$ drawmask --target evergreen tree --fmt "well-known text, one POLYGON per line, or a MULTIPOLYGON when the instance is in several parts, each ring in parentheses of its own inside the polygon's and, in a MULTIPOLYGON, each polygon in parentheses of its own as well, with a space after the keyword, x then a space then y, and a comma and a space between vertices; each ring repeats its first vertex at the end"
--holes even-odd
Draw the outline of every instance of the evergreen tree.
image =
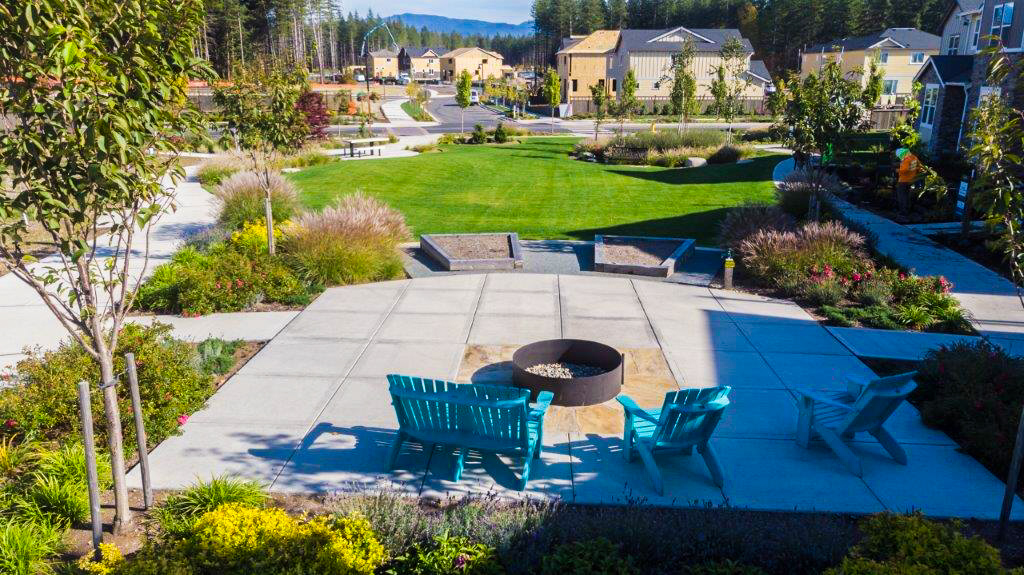
POLYGON ((627 9, 626 0, 609 0, 608 5, 608 17, 607 26, 611 29, 620 29, 625 27, 627 19, 627 9))

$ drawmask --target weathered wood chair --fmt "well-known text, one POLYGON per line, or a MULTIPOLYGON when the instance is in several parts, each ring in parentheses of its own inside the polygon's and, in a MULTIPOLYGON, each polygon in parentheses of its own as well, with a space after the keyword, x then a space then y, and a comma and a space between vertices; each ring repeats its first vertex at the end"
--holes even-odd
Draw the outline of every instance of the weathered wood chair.
POLYGON ((453 481, 460 481, 468 449, 500 453, 511 453, 524 456, 524 466, 518 490, 525 489, 529 477, 532 459, 541 457, 543 433, 543 417, 553 398, 551 392, 541 392, 534 407, 529 404, 530 391, 514 387, 476 384, 459 384, 453 382, 393 374, 386 377, 399 424, 398 437, 393 441, 388 460, 388 470, 392 469, 404 442, 414 440, 432 449, 436 444, 447 445, 459 449, 453 481))
POLYGON ((654 459, 655 452, 674 450, 690 455, 694 446, 702 456, 715 483, 720 487, 724 485, 724 474, 716 455, 709 442, 711 436, 730 402, 728 398, 731 388, 726 386, 710 388, 684 390, 666 393, 662 408, 650 410, 642 409, 628 396, 620 395, 616 398, 624 409, 624 427, 623 448, 626 461, 632 461, 634 449, 639 454, 652 481, 655 490, 659 495, 663 494, 663 481, 654 459))
POLYGON ((885 450, 900 464, 907 465, 907 455, 892 435, 882 427, 886 421, 916 387, 913 381, 916 371, 867 381, 848 378, 846 392, 827 394, 797 391, 799 415, 796 442, 806 448, 815 435, 820 436, 828 446, 851 472, 862 477, 862 463, 847 444, 857 433, 867 432, 876 438, 885 450))

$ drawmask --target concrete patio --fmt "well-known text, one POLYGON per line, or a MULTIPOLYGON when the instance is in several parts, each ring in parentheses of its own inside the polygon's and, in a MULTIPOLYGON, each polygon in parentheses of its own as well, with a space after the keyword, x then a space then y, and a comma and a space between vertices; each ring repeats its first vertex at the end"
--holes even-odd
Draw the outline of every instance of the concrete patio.
MULTIPOLYGON (((275 492, 346 492, 385 488, 426 496, 497 493, 502 496, 554 499, 584 503, 723 504, 769 510, 811 510, 858 513, 919 509, 932 516, 997 517, 1004 485, 942 433, 925 428, 913 406, 903 405, 887 426, 909 453, 909 466, 897 465, 868 435, 854 449, 864 459, 864 478, 851 475, 823 445, 804 450, 793 442, 797 416, 792 390, 840 390, 844 375, 874 375, 844 344, 794 304, 741 293, 630 278, 519 273, 439 276, 330 289, 293 320, 183 426, 183 433, 164 442, 150 456, 156 488, 180 488, 212 475, 231 473, 263 481, 275 492), (586 426, 548 428, 542 461, 535 465, 527 492, 513 490, 521 461, 471 454, 461 483, 450 482, 453 454, 440 448, 427 454, 413 444, 400 455, 398 471, 386 473, 384 461, 397 426, 383 375, 393 372, 449 379, 477 379, 464 362, 474 349, 507 347, 556 336, 592 339, 664 361, 671 378, 669 387, 733 386, 732 403, 713 440, 727 475, 724 490, 716 487, 699 457, 667 456, 659 459, 666 486, 663 498, 653 492, 640 462, 626 463, 621 456, 619 433, 599 433, 586 426)), ((130 479, 138 486, 137 468, 130 479)))

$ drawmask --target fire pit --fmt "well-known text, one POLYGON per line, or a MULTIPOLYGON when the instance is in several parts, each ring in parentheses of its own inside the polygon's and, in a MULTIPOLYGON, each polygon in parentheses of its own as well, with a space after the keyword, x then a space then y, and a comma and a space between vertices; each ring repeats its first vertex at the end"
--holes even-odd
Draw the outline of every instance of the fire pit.
POLYGON ((513 354, 513 381, 516 386, 531 390, 533 400, 540 391, 551 391, 554 395, 553 404, 563 406, 579 406, 600 404, 613 398, 620 392, 623 380, 623 357, 617 350, 604 344, 586 340, 558 339, 535 342, 521 348, 513 354))

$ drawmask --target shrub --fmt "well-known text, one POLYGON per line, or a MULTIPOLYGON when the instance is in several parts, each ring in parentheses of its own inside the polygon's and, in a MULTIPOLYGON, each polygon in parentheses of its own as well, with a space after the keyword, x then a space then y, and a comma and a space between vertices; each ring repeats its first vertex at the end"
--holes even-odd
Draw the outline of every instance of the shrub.
POLYGON ((312 573, 370 575, 386 561, 385 550, 376 538, 366 520, 357 516, 333 519, 318 518, 302 523, 279 509, 259 509, 236 504, 226 504, 201 516, 195 523, 183 546, 198 570, 229 574, 269 574, 312 573))
POLYGON ((205 514, 227 504, 234 504, 256 508, 262 508, 268 498, 259 482, 224 476, 219 476, 197 484, 179 493, 170 496, 155 510, 154 517, 164 532, 175 537, 183 537, 190 533, 196 520, 205 514))
POLYGON ((890 303, 892 299, 892 290, 889 284, 882 279, 873 278, 863 282, 858 286, 856 296, 858 301, 867 306, 882 305, 886 305, 890 303))
POLYGON ((726 134, 720 130, 706 129, 692 129, 683 131, 670 130, 664 131, 644 131, 618 136, 612 140, 611 145, 650 150, 662 151, 680 148, 706 148, 722 146, 726 140, 726 134))
POLYGON ((498 560, 494 548, 480 543, 474 543, 464 537, 451 537, 443 535, 434 538, 429 544, 415 544, 407 553, 397 557, 392 561, 389 572, 399 575, 445 575, 451 573, 463 573, 479 575, 497 575, 505 572, 498 560))
MULTIPOLYGON (((265 220, 261 219, 251 222, 246 222, 237 230, 231 233, 229 237, 229 243, 234 249, 250 259, 255 259, 267 256, 269 252, 269 248, 267 240, 267 228, 265 220)), ((283 235, 282 228, 287 226, 288 222, 281 222, 274 225, 273 232, 275 243, 279 243, 283 235)))
POLYGON ((204 186, 214 186, 218 185, 226 178, 242 170, 242 162, 238 159, 231 156, 216 156, 202 162, 199 166, 197 172, 197 179, 204 186))
POLYGON ((776 188, 776 200, 781 209, 796 218, 801 219, 807 216, 811 197, 817 196, 819 201, 824 200, 827 195, 839 191, 842 187, 842 182, 835 176, 819 170, 806 171, 802 170, 796 170, 788 175, 784 181, 779 183, 776 188))
POLYGON ((1009 466, 1017 427, 1024 399, 1024 358, 1008 355, 1004 349, 986 340, 974 342, 961 342, 931 350, 920 364, 918 376, 914 380, 920 385, 912 397, 920 408, 923 420, 927 425, 943 430, 957 441, 965 452, 970 454, 1000 477, 1005 477, 1009 466))
POLYGON ((218 338, 209 338, 197 344, 196 351, 199 357, 199 367, 205 374, 222 375, 228 372, 235 364, 234 354, 245 343, 240 340, 228 341, 218 338))
POLYGON ((846 294, 846 287, 840 283, 839 279, 834 277, 813 276, 806 281, 802 287, 801 295, 802 295, 814 304, 820 306, 833 306, 842 301, 846 294))
POLYGON ((62 548, 60 531, 46 524, 28 523, 8 518, 0 520, 0 572, 9 575, 44 575, 54 572, 48 560, 62 548))
POLYGON ((922 573, 997 574, 1009 572, 1002 567, 999 551, 977 536, 968 538, 960 532, 961 524, 955 521, 949 526, 926 519, 918 513, 906 516, 885 512, 870 517, 861 522, 861 527, 864 537, 851 551, 839 566, 827 571, 827 575, 891 574, 922 573))
POLYGON ((410 149, 418 153, 427 153, 432 152, 439 151, 437 144, 433 143, 428 143, 424 144, 413 145, 410 149))
POLYGON ((736 251, 741 242, 759 230, 775 231, 779 232, 790 231, 795 228, 795 220, 776 206, 768 204, 754 203, 747 203, 729 210, 720 225, 719 234, 719 241, 722 246, 736 251))
MULTIPOLYGON (((232 229, 240 228, 247 222, 265 220, 264 199, 265 195, 260 176, 253 172, 238 172, 223 180, 213 191, 219 203, 219 221, 232 229)), ((297 193, 293 184, 277 173, 268 173, 272 214, 275 222, 285 221, 293 217, 299 209, 297 193)))
POLYGON ((73 524, 83 522, 88 519, 90 510, 87 488, 83 483, 63 483, 53 477, 38 477, 15 501, 14 506, 20 516, 29 519, 34 523, 48 524, 64 530, 73 524))
POLYGON ((305 90, 299 97, 295 104, 297 109, 301 112, 307 125, 310 137, 314 139, 323 139, 326 135, 326 129, 329 124, 329 117, 323 94, 309 90, 305 90))
POLYGON ((120 550, 116 545, 109 543, 99 543, 99 557, 95 558, 92 554, 87 554, 81 557, 75 564, 77 571, 85 575, 114 575, 124 563, 124 556, 120 550))
MULTIPOLYGON (((34 351, 18 363, 17 370, 24 383, 20 386, 0 390, 0 420, 13 422, 0 431, 0 435, 22 434, 64 442, 80 438, 76 384, 80 381, 99 382, 98 366, 78 343, 63 343, 59 348, 46 352, 34 351)), ((189 344, 171 338, 171 326, 163 324, 144 326, 130 324, 123 327, 120 336, 120 352, 133 352, 137 362, 140 392, 149 443, 155 445, 178 431, 178 417, 199 409, 213 392, 212 378, 198 370, 195 351, 189 344)), ((121 385, 117 388, 126 450, 132 451, 136 444, 128 386, 121 385)), ((106 430, 101 391, 93 385, 92 405, 97 445, 106 444, 106 430)), ((119 373, 125 369, 120 353, 115 359, 114 372, 119 373)))
POLYGON ((315 148, 307 148, 296 153, 279 159, 275 162, 275 166, 282 168, 301 168, 325 164, 337 161, 337 157, 326 154, 322 149, 315 148))
POLYGON ((481 124, 476 124, 472 133, 470 137, 470 143, 477 144, 483 144, 487 142, 487 136, 486 132, 481 124))
POLYGON ((732 145, 726 144, 717 149, 714 153, 707 157, 707 162, 710 164, 721 164, 734 163, 741 159, 744 154, 744 150, 738 147, 732 145))
POLYGON ((506 129, 503 123, 499 122, 496 127, 494 131, 494 141, 497 143, 506 143, 509 139, 508 131, 506 129))
POLYGON ((321 285, 339 285, 391 279, 401 276, 403 268, 397 249, 398 244, 410 235, 403 215, 376 198, 357 193, 343 197, 337 205, 324 208, 321 212, 303 214, 287 231, 283 246, 291 259, 307 281, 321 285))
POLYGON ((580 541, 561 545, 554 549, 552 554, 544 558, 541 571, 543 575, 586 575, 590 574, 611 575, 626 575, 639 574, 640 570, 635 566, 632 558, 621 553, 621 548, 603 537, 587 541, 580 541))
POLYGON ((761 568, 743 564, 729 560, 707 563, 699 565, 684 566, 681 571, 681 575, 765 575, 765 573, 761 568))

